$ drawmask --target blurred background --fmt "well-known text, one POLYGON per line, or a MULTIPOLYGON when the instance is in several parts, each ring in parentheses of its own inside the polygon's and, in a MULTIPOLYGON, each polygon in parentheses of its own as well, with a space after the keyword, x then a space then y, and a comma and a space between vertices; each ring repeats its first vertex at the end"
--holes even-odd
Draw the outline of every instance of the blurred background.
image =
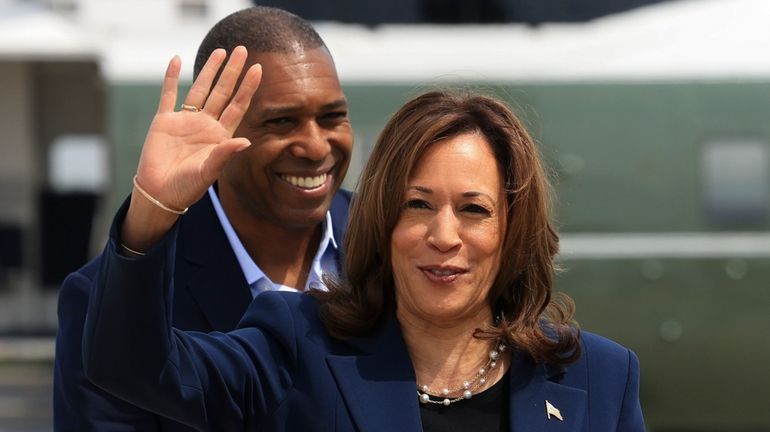
MULTIPOLYGON (((437 85, 459 85, 494 93, 506 99, 527 123, 550 167, 558 198, 556 215, 562 233, 561 272, 557 288, 575 297, 581 326, 619 341, 639 354, 642 367, 641 397, 650 431, 770 431, 770 24, 770 3, 766 0, 402 0, 367 2, 350 0, 284 0, 259 3, 288 9, 314 22, 334 56, 350 105, 350 118, 356 132, 356 147, 345 187, 352 188, 381 126, 400 104, 419 91, 437 85)), ((143 138, 154 112, 165 65, 174 54, 182 55, 185 86, 189 84, 194 55, 203 36, 219 18, 253 3, 246 0, 0 0, 0 387, 0 431, 51 431, 51 386, 57 290, 63 278, 101 250, 111 215, 128 192, 143 138)))

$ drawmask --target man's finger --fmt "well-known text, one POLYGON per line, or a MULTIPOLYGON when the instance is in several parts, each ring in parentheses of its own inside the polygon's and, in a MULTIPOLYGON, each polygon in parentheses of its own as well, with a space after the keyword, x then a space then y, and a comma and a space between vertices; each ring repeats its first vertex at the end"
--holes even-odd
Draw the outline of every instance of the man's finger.
POLYGON ((250 146, 250 141, 245 138, 233 138, 222 142, 213 147, 210 153, 202 163, 201 168, 201 174, 205 184, 210 185, 219 177, 227 162, 235 153, 244 150, 250 146))
POLYGON ((181 67, 181 60, 178 56, 174 56, 168 64, 162 86, 158 109, 158 113, 172 112, 176 103, 179 74, 181 67))
POLYGON ((184 104, 196 107, 201 109, 206 102, 213 82, 227 54, 224 49, 219 48, 213 51, 202 68, 199 72, 186 97, 184 104))
POLYGON ((221 125, 231 134, 233 134, 245 115, 262 78, 262 68, 260 64, 254 64, 248 69, 241 82, 235 95, 225 109, 220 118, 221 125))
POLYGON ((203 110, 217 119, 230 99, 240 76, 248 56, 246 48, 242 46, 238 46, 231 52, 229 60, 223 69, 216 84, 209 95, 205 103, 203 110))

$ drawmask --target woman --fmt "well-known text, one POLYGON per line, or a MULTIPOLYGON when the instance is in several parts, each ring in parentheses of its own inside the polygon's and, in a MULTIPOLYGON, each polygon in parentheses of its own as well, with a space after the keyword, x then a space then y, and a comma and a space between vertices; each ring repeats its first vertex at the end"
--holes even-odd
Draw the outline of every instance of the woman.
POLYGON ((171 329, 169 302, 174 259, 174 223, 183 209, 207 189, 230 154, 249 144, 230 137, 259 82, 259 67, 247 70, 235 92, 246 54, 240 47, 234 51, 203 108, 189 108, 197 90, 210 88, 222 59, 209 60, 180 112, 174 112, 179 61, 173 59, 165 80, 160 107, 143 147, 130 208, 116 218, 89 309, 84 340, 84 365, 90 380, 134 404, 203 430, 300 430, 371 431, 418 430, 541 431, 643 431, 644 427, 638 397, 638 361, 632 352, 607 340, 574 328, 569 298, 550 298, 558 240, 549 220, 547 184, 534 144, 516 117, 502 103, 488 97, 429 92, 410 101, 387 123, 363 172, 345 243, 345 280, 326 279, 328 290, 301 294, 266 292, 256 298, 236 331, 226 334, 185 333, 171 329))

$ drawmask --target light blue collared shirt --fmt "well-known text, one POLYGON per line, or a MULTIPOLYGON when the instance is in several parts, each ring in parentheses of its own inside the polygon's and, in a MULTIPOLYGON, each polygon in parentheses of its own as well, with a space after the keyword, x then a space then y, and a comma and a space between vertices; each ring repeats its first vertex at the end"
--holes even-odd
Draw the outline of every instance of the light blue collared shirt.
MULTIPOLYGON (((219 200, 213 185, 208 190, 213 206, 231 247, 238 261, 246 280, 250 287, 253 297, 265 290, 298 291, 296 288, 274 283, 266 276, 249 255, 232 226, 219 200)), ((338 246, 333 234, 331 213, 327 211, 326 216, 322 224, 322 238, 317 251, 313 259, 305 290, 312 288, 324 289, 321 279, 323 272, 339 274, 338 259, 338 246)))

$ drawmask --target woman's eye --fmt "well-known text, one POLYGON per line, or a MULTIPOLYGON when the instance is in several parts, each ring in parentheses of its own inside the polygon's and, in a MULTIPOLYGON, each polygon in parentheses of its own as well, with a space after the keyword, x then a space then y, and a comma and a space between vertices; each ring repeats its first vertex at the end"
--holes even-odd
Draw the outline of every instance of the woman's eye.
POLYGON ((472 213, 486 215, 490 215, 491 211, 484 207, 480 205, 475 204, 471 204, 464 207, 463 210, 464 211, 472 213))
POLYGON ((429 209, 430 207, 428 203, 426 201, 417 199, 413 199, 406 202, 405 207, 413 209, 429 209))

